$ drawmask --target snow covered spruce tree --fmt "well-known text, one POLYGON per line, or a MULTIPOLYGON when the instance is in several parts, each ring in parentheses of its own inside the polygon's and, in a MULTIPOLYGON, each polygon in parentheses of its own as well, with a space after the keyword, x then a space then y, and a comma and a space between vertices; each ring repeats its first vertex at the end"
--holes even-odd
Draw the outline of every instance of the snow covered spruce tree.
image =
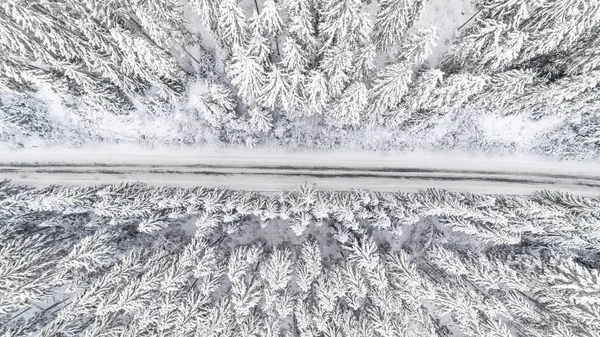
POLYGON ((135 1, 113 2, 109 5, 101 1, 91 1, 84 4, 72 1, 34 2, 8 1, 0 5, 0 47, 3 51, 1 58, 3 66, 1 75, 4 81, 12 85, 23 85, 33 88, 40 85, 46 85, 57 90, 86 96, 116 112, 120 109, 119 104, 130 102, 137 95, 142 95, 150 90, 165 100, 183 91, 185 78, 175 58, 175 50, 184 51, 186 46, 197 42, 196 37, 191 34, 184 19, 181 3, 175 1, 157 2, 135 1))
POLYGON ((322 58, 319 67, 328 78, 329 94, 333 97, 339 97, 352 80, 361 78, 361 74, 368 73, 372 66, 373 53, 368 51, 372 46, 371 36, 372 24, 360 1, 352 0, 337 1, 333 0, 324 3, 321 10, 322 18, 319 24, 322 45, 319 52, 322 58))
POLYGON ((239 46, 243 46, 246 42, 249 33, 245 15, 235 0, 227 0, 220 3, 218 9, 218 17, 217 36, 226 48, 232 49, 239 46))
POLYGON ((386 49, 398 43, 400 39, 410 27, 417 16, 423 4, 422 0, 383 0, 379 2, 380 6, 377 15, 375 25, 375 38, 378 46, 382 49, 386 49))
POLYGON ((383 116, 393 113, 400 103, 402 98, 405 94, 412 79, 412 69, 405 64, 400 63, 389 65, 378 73, 371 90, 371 104, 372 112, 371 118, 384 118, 383 116))
POLYGON ((366 119, 380 124, 387 123, 387 124, 396 125, 408 118, 414 108, 408 106, 407 101, 416 98, 417 94, 422 99, 419 93, 409 91, 409 88, 413 79, 414 71, 414 67, 421 65, 432 52, 432 48, 436 43, 437 39, 437 35, 434 29, 420 29, 406 37, 401 44, 402 48, 398 55, 401 61, 387 66, 379 71, 376 75, 370 91, 371 95, 370 114, 366 119), (404 97, 409 93, 409 97, 404 97))
POLYGON ((267 80, 265 67, 256 56, 250 54, 240 47, 236 47, 233 52, 229 71, 232 83, 237 87, 239 96, 243 98, 248 104, 254 103, 260 96, 262 94, 261 89, 267 80))

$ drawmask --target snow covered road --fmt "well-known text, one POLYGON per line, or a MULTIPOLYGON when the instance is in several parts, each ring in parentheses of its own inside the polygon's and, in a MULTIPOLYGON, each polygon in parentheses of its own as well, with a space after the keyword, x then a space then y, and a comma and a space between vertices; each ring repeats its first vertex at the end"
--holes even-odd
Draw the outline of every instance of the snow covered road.
POLYGON ((65 150, 35 149, 13 151, 5 150, 0 151, 0 178, 8 178, 14 182, 38 186, 53 184, 82 184, 115 183, 126 181, 138 181, 153 185, 190 186, 194 185, 211 186, 224 185, 243 190, 273 191, 294 189, 303 182, 315 183, 320 189, 339 190, 359 188, 387 191, 414 191, 431 187, 479 193, 510 194, 529 194, 542 189, 560 190, 585 195, 600 195, 600 166, 596 163, 585 163, 555 162, 532 158, 473 157, 457 154, 401 153, 397 154, 349 153, 345 152, 325 153, 288 153, 269 150, 216 150, 146 149, 117 147, 113 148, 65 150))

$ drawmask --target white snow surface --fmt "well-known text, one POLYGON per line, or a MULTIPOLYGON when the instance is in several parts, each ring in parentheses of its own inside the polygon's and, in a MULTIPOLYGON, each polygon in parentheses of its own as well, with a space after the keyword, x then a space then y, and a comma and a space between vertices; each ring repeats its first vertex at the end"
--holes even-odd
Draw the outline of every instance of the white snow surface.
POLYGON ((252 164, 325 166, 382 167, 400 166, 405 167, 437 169, 470 170, 517 171, 530 173, 543 172, 551 174, 579 174, 584 175, 600 173, 600 163, 593 161, 554 161, 541 156, 516 155, 508 157, 485 155, 474 156, 464 152, 423 152, 419 151, 405 152, 360 152, 339 150, 333 151, 290 151, 274 148, 249 148, 243 147, 213 148, 171 147, 147 147, 128 144, 121 145, 93 145, 76 148, 58 146, 17 149, 0 147, 0 164, 19 163, 118 164, 177 165, 210 164, 252 164))
POLYGON ((576 161, 551 161, 540 157, 524 156, 502 157, 482 156, 474 157, 464 153, 453 152, 437 153, 415 152, 382 153, 338 151, 334 152, 288 152, 275 149, 219 148, 147 148, 132 146, 103 146, 73 149, 55 148, 34 148, 18 150, 0 149, 0 177, 31 185, 116 183, 124 181, 139 181, 154 185, 191 186, 195 185, 210 186, 226 185, 236 189, 266 191, 290 190, 305 182, 315 183, 319 189, 344 190, 359 188, 387 191, 415 191, 426 188, 441 188, 478 193, 507 194, 529 194, 542 189, 557 189, 585 195, 599 195, 600 163, 576 161))
POLYGON ((525 148, 530 145, 536 143, 538 137, 560 125, 564 121, 564 116, 549 116, 543 120, 537 121, 533 121, 522 115, 511 115, 505 116, 490 114, 483 114, 474 118, 477 123, 480 127, 483 133, 484 138, 491 141, 496 141, 500 143, 515 143, 518 148, 525 148))
POLYGON ((447 52, 455 38, 459 35, 474 22, 475 18, 466 23, 477 11, 472 0, 444 0, 440 1, 436 0, 425 0, 420 16, 413 25, 414 28, 426 28, 435 27, 439 38, 438 43, 433 49, 432 54, 427 60, 434 65, 439 63, 444 54, 447 52), (457 29, 467 23, 460 31, 457 29))

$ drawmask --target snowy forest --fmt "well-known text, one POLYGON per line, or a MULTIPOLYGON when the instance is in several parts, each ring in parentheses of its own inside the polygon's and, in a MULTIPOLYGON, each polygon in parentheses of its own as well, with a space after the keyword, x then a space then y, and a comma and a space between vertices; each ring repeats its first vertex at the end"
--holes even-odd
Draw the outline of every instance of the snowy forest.
POLYGON ((600 0, 0 0, 0 337, 540 337, 600 337, 600 188, 600 66, 600 0))
POLYGON ((566 193, 543 191, 529 197, 484 195, 430 190, 414 193, 387 193, 363 191, 327 192, 306 184, 292 192, 269 194, 217 188, 159 188, 133 184, 33 188, 4 182, 0 187, 0 313, 0 336, 351 336, 356 337, 429 336, 600 336, 600 230, 600 198, 584 198, 566 193))
POLYGON ((265 0, 50 0, 3 0, 0 6, 0 142, 13 148, 63 144, 78 146, 102 142, 159 145, 214 145, 275 146, 289 148, 345 148, 365 150, 452 149, 493 153, 530 153, 563 158, 587 159, 598 158, 600 142, 599 106, 600 58, 600 0, 265 0))

